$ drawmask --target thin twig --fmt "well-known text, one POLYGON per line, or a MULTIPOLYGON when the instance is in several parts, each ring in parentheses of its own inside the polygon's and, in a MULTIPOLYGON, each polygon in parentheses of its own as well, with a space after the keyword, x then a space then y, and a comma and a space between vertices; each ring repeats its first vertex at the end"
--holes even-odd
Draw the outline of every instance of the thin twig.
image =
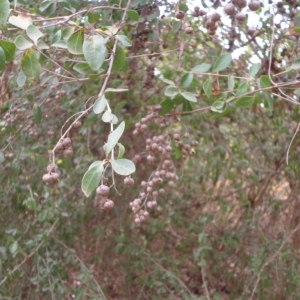
POLYGON ((287 150, 286 157, 286 163, 288 166, 289 157, 289 153, 293 142, 296 137, 298 132, 299 132, 300 126, 300 122, 299 122, 296 129, 290 142, 287 150))

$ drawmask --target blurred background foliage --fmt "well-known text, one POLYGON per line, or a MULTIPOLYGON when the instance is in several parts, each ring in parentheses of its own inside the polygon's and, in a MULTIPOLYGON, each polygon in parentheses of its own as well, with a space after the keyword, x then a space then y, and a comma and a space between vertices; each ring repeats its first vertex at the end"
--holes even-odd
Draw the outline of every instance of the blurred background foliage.
MULTIPOLYGON (((131 47, 119 49, 108 87, 128 87, 128 93, 107 94, 114 114, 126 122, 126 130, 120 141, 126 146, 126 156, 134 159, 137 155, 146 156, 146 139, 164 133, 172 142, 172 155, 179 180, 165 186, 166 193, 159 198, 160 209, 150 213, 149 219, 139 227, 135 222, 128 204, 139 194, 141 181, 148 179, 158 166, 143 159, 137 163, 134 188, 124 186, 122 177, 116 177, 117 190, 111 196, 115 202, 115 208, 108 212, 97 208, 95 195, 85 199, 80 187, 82 176, 91 162, 103 154, 102 148, 110 128, 94 113, 84 116, 81 127, 71 131, 74 154, 67 157, 57 156, 61 179, 54 186, 42 183, 51 150, 60 138, 62 127, 68 118, 94 101, 104 80, 108 62, 104 62, 100 72, 76 70, 75 63, 85 60, 60 47, 38 50, 41 72, 38 77, 29 77, 22 83, 21 59, 25 51, 17 50, 13 61, 7 63, 1 74, 0 102, 1 108, 0 196, 1 214, 0 243, 0 299, 298 299, 300 295, 299 260, 300 235, 299 136, 294 134, 299 123, 299 79, 297 75, 299 52, 299 4, 295 1, 264 1, 256 12, 242 7, 236 9, 249 15, 239 23, 222 12, 227 1, 180 2, 136 0, 130 3, 131 12, 122 28, 122 33, 131 40, 131 47), (162 106, 163 127, 155 122, 147 124, 147 130, 137 135, 133 134, 136 125, 157 104, 162 106), (224 53, 233 53, 233 60, 224 72, 192 71, 195 66, 204 63, 213 65, 224 53), (172 80, 180 91, 187 91, 197 96, 197 103, 190 102, 178 94, 171 100, 165 90, 172 80), (209 16, 219 11, 221 19, 211 25, 209 16), (259 63, 259 71, 251 77, 248 70, 255 63, 259 63), (187 156, 183 148, 192 141, 197 141, 187 156), (248 92, 250 103, 235 101, 248 92), (207 15, 197 15, 196 3, 207 15), (259 17, 254 29, 251 19, 255 15, 259 17), (174 137, 174 129, 180 136, 181 145, 174 137), (266 86, 263 75, 273 79, 266 86), (285 159, 290 145, 289 164, 285 159), (259 88, 272 86, 267 92, 259 88)), ((12 14, 30 13, 44 35, 45 44, 52 44, 58 31, 68 27, 70 23, 47 27, 47 17, 70 16, 70 21, 87 32, 113 25, 120 21, 126 1, 11 1, 12 14)), ((1 39, 12 41, 23 31, 8 24, 1 29, 1 39)), ((107 41, 107 50, 111 50, 113 42, 107 41)), ((237 8, 243 1, 232 1, 237 8)))

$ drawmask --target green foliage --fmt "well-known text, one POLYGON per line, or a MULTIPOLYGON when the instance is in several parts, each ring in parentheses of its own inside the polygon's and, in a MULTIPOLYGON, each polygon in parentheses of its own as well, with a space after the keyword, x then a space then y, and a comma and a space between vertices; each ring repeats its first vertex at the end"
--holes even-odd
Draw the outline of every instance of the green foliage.
POLYGON ((227 2, 201 1, 198 8, 184 2, 138 0, 132 1, 14 1, 0 0, 0 63, 1 77, 0 100, 0 179, 2 187, 0 191, 1 224, 0 235, 0 299, 87 299, 284 299, 299 299, 299 258, 295 254, 299 246, 299 160, 297 156, 299 141, 299 62, 297 51, 298 15, 296 1, 273 5, 272 9, 266 4, 255 12, 242 8, 250 17, 242 22, 219 12, 227 2), (255 13, 261 19, 253 33, 251 21, 255 13))
POLYGON ((96 161, 91 164, 89 168, 84 175, 82 181, 81 187, 83 192, 84 192, 85 196, 89 197, 92 192, 96 189, 99 184, 101 180, 104 169, 104 163, 101 161, 96 161))
POLYGON ((9 9, 10 9, 9 5, 9 1, 7 0, 0 0, 0 9, 1 13, 0 20, 0 25, 5 25, 7 21, 9 14, 9 9))
POLYGON ((84 40, 82 48, 83 53, 86 60, 90 66, 92 70, 96 71, 99 70, 103 63, 106 55, 106 52, 105 41, 101 36, 95 35, 96 36, 86 37, 84 40))

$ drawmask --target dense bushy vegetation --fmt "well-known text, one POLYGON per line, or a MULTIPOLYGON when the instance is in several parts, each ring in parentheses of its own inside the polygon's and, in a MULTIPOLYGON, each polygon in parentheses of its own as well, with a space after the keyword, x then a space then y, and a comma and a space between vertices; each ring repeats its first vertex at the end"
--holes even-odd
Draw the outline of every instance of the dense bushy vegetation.
POLYGON ((156 1, 142 0, 74 1, 56 0, 16 1, 0 0, 0 65, 1 75, 0 98, 0 177, 2 188, 0 192, 1 217, 0 240, 0 299, 296 299, 300 297, 299 276, 300 242, 299 127, 300 12, 297 0, 281 1, 236 0, 228 1, 156 1))

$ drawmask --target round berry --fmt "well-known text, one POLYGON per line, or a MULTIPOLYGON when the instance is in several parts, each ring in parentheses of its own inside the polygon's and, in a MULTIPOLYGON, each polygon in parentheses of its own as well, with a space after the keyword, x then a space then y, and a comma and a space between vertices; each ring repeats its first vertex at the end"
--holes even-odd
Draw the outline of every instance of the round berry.
POLYGON ((66 148, 70 146, 72 142, 71 138, 70 137, 66 137, 62 140, 61 144, 62 142, 62 146, 66 148))
POLYGON ((134 184, 134 179, 130 177, 125 177, 124 180, 124 184, 128 186, 133 186, 134 184))
POLYGON ((185 29, 185 33, 188 34, 192 34, 193 32, 193 28, 191 27, 186 27, 185 29))
POLYGON ((175 16, 177 19, 181 19, 180 20, 184 18, 185 14, 183 11, 178 11, 179 12, 176 12, 175 16))
POLYGON ((255 11, 259 9, 261 5, 260 1, 256 0, 251 0, 248 5, 248 6, 251 11, 255 11))
POLYGON ((46 183, 52 183, 53 181, 52 176, 48 173, 47 173, 43 175, 42 180, 46 183))
POLYGON ((235 6, 231 3, 228 3, 224 8, 225 13, 230 16, 234 15, 236 12, 235 6))
POLYGON ((101 185, 97 187, 96 192, 99 195, 104 196, 102 197, 107 197, 109 193, 110 188, 107 186, 105 185, 101 185))
POLYGON ((71 147, 66 148, 63 152, 63 154, 65 157, 69 157, 73 155, 74 153, 73 148, 71 147))
POLYGON ((104 209, 112 209, 114 206, 114 201, 113 201, 109 199, 106 201, 105 202, 103 206, 104 209))

